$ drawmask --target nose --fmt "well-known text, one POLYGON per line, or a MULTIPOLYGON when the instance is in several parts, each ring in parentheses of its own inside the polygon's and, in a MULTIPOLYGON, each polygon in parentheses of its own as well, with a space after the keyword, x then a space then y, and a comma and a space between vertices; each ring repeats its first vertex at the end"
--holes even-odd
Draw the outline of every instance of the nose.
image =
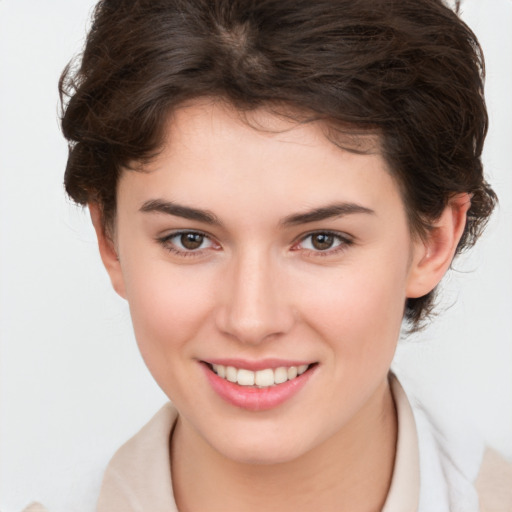
POLYGON ((261 253, 261 251, 253 250, 235 258, 223 280, 221 305, 217 317, 217 327, 224 333, 236 338, 240 342, 254 345, 289 332, 294 322, 294 314, 292 304, 287 300, 285 288, 279 266, 270 256, 261 253))

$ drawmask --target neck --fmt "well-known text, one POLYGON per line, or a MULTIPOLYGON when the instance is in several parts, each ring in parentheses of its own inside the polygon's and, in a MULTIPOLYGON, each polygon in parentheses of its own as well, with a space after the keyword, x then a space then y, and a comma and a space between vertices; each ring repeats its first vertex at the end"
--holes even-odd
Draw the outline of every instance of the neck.
POLYGON ((294 460, 277 464, 247 464, 227 459, 210 447, 206 442, 179 419, 172 437, 171 458, 173 487, 179 512, 194 512, 217 509, 227 512, 242 510, 246 512, 269 510, 282 512, 307 510, 338 511, 342 510, 377 511, 383 507, 391 481, 396 447, 397 431, 396 412, 387 379, 354 418, 338 432, 318 446, 294 460))

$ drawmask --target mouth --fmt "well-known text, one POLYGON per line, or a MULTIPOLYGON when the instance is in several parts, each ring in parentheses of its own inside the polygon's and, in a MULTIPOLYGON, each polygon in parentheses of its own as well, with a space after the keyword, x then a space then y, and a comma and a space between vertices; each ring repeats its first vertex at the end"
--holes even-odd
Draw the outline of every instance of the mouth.
POLYGON ((254 364, 226 360, 222 362, 218 361, 200 361, 201 365, 212 388, 223 400, 234 406, 251 411, 262 411, 275 408, 294 397, 307 383, 318 367, 318 363, 308 363, 261 362, 254 364))

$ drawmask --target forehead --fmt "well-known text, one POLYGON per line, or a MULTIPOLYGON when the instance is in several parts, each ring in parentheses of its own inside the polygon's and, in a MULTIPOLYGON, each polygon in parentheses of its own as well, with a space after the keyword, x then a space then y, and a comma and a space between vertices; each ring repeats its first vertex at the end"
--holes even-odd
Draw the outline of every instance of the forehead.
POLYGON ((207 99, 184 105, 169 116, 163 147, 158 156, 140 173, 124 172, 119 185, 119 195, 129 194, 136 201, 158 198, 165 195, 182 203, 190 202, 204 207, 214 203, 213 191, 221 199, 222 207, 237 205, 245 210, 252 206, 257 210, 270 203, 282 206, 284 216, 285 210, 343 201, 371 203, 375 207, 388 200, 401 202, 398 188, 378 148, 378 138, 373 135, 355 135, 342 132, 320 120, 308 119, 300 123, 295 116, 279 114, 266 108, 242 112, 225 103, 207 99))
POLYGON ((363 129, 355 125, 344 124, 311 111, 294 105, 275 103, 268 103, 256 108, 248 109, 238 108, 228 101, 214 97, 201 97, 180 105, 169 115, 166 127, 167 143, 171 141, 178 142, 188 129, 191 134, 198 129, 204 132, 207 125, 213 130, 232 129, 236 124, 240 134, 253 130, 259 134, 262 141, 273 137, 277 140, 301 144, 300 136, 305 144, 323 143, 327 140, 339 148, 357 154, 381 154, 381 139, 379 130, 370 127, 363 129))

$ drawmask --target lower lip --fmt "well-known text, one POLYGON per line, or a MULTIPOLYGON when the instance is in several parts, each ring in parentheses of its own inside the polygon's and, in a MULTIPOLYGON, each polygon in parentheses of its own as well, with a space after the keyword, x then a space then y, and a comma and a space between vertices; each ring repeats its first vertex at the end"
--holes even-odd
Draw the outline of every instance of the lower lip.
POLYGON ((261 411, 273 409, 279 406, 297 394, 305 385, 308 381, 317 365, 310 367, 307 371, 293 379, 284 383, 264 388, 260 388, 248 386, 241 386, 235 383, 230 382, 214 373, 206 363, 201 364, 208 380, 215 392, 223 399, 234 406, 251 411, 261 411))

